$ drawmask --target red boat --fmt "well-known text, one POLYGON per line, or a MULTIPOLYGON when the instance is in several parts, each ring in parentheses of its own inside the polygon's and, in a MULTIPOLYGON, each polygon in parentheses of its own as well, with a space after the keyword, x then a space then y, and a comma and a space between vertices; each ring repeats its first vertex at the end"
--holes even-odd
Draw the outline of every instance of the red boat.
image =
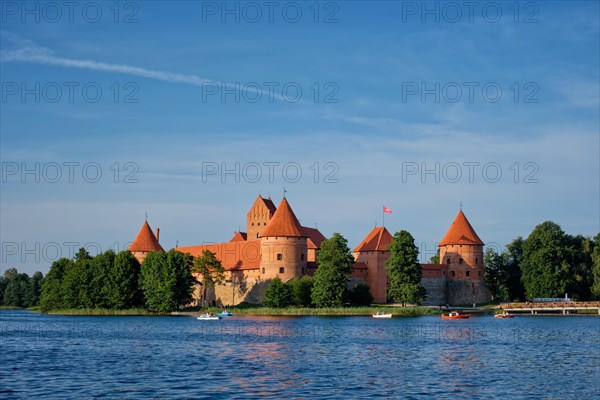
POLYGON ((442 319, 463 319, 470 318, 471 315, 469 314, 460 314, 460 313, 456 311, 453 311, 448 314, 443 314, 441 315, 442 319))

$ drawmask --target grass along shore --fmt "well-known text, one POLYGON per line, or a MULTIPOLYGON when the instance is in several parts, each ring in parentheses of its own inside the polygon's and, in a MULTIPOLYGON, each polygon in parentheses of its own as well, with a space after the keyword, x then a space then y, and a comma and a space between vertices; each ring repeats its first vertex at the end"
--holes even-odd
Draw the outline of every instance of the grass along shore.
MULTIPOLYGON (((391 306, 350 307, 330 308, 287 307, 285 308, 273 308, 257 306, 254 307, 226 308, 235 315, 258 316, 370 316, 378 312, 383 313, 390 313, 394 316, 399 317, 406 317, 419 316, 433 314, 439 314, 441 311, 435 308, 414 306, 405 307, 391 306)), ((225 308, 208 307, 210 308, 202 308, 197 311, 177 312, 171 313, 174 315, 187 315, 205 312, 220 313, 225 308)))
MULTIPOLYGON (((161 313, 153 312, 143 309, 127 309, 123 310, 103 309, 63 309, 51 310, 45 313, 52 315, 82 316, 161 316, 170 315, 170 313, 161 313)), ((34 309, 30 311, 42 312, 43 311, 34 309)))

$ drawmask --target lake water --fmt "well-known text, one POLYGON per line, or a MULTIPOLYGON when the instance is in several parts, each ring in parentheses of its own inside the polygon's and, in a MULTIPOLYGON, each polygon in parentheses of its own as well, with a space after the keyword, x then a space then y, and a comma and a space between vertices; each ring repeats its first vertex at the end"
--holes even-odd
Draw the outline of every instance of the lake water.
POLYGON ((409 318, 377 319, 366 317, 233 317, 217 321, 200 321, 190 317, 79 317, 51 316, 23 311, 0 311, 0 398, 150 398, 298 398, 341 399, 375 397, 384 398, 420 398, 598 399, 600 391, 600 317, 521 317, 499 320, 487 315, 466 320, 443 320, 437 316, 409 318))

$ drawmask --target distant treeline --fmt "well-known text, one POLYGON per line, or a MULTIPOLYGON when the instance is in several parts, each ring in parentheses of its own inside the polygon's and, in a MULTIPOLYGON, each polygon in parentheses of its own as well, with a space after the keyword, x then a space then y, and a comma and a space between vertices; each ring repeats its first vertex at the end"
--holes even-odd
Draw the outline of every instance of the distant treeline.
POLYGON ((13 268, 8 268, 0 279, 0 306, 6 306, 24 308, 33 307, 39 305, 41 286, 43 278, 43 274, 39 271, 34 273, 31 278, 25 273, 18 273, 17 269, 13 268))
POLYGON ((573 236, 565 233, 558 224, 548 221, 535 227, 527 238, 517 237, 500 253, 488 247, 485 254, 485 278, 494 298, 507 301, 531 299, 542 297, 563 297, 565 293, 576 300, 588 300, 600 298, 600 233, 591 238, 580 235, 573 236))
POLYGON ((174 250, 165 253, 161 252, 149 253, 141 266, 131 252, 126 250, 116 254, 110 250, 92 257, 83 247, 75 256, 73 260, 64 258, 54 262, 43 281, 40 299, 40 305, 43 311, 62 309, 92 309, 96 308, 117 309, 144 308, 151 311, 167 312, 191 302, 194 280, 190 271, 191 257, 174 250))

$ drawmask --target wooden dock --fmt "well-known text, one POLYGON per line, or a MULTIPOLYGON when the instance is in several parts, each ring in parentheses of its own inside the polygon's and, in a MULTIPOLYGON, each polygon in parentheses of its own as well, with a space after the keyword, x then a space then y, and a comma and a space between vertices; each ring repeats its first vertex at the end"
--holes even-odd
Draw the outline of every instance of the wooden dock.
POLYGON ((600 301, 588 302, 535 302, 500 304, 500 309, 513 314, 522 314, 526 313, 534 315, 539 314, 558 314, 562 313, 564 315, 575 314, 579 311, 588 310, 596 311, 599 316, 600 314, 600 301))

